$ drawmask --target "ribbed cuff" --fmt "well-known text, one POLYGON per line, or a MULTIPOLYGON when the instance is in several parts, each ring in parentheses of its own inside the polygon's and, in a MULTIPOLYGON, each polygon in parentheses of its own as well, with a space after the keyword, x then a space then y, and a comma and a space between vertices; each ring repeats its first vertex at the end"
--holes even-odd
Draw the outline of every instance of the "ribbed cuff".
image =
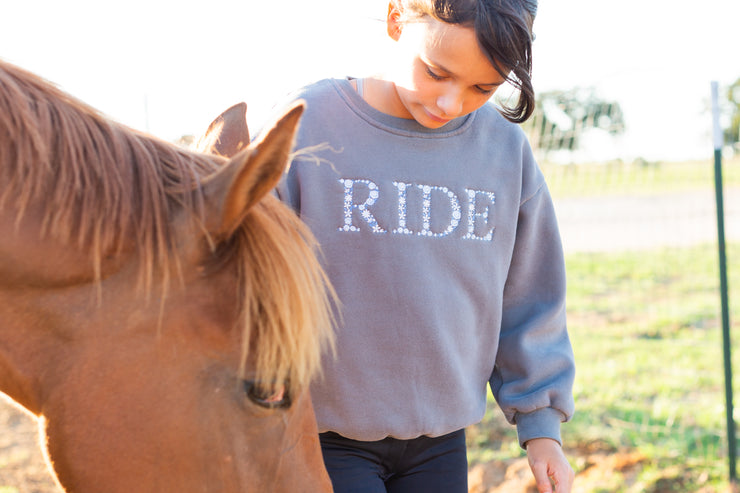
POLYGON ((560 430, 561 423, 565 418, 561 412, 553 408, 541 408, 531 413, 521 414, 517 414, 515 417, 519 443, 523 449, 526 442, 532 439, 539 438, 549 438, 556 441, 562 445, 560 430))

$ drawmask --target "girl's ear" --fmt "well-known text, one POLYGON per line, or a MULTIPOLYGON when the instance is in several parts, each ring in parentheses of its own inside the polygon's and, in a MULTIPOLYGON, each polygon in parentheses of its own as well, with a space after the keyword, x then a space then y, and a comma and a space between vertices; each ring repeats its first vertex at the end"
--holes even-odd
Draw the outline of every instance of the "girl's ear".
POLYGON ((391 0, 389 3, 387 21, 387 31, 389 36, 395 41, 399 40, 402 30, 402 18, 401 5, 395 1, 391 0))

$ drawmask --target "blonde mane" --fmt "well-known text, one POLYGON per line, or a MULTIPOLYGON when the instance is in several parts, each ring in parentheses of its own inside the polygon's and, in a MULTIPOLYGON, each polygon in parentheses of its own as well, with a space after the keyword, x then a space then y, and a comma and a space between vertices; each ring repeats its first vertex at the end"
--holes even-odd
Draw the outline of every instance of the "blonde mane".
MULTIPOLYGON (((74 243, 89 253, 98 281, 103 259, 132 249, 140 256, 140 284, 131 289, 150 289, 156 276, 161 274, 165 296, 169 272, 179 264, 174 252, 173 212, 183 209, 190 212, 195 224, 201 216, 200 180, 216 170, 224 159, 191 152, 110 121, 93 109, 31 73, 0 61, 0 178, 3 188, 0 192, 0 210, 11 204, 18 212, 18 222, 32 209, 42 212, 41 232, 61 241, 74 243)), ((272 197, 267 197, 248 214, 236 236, 214 247, 221 266, 236 264, 240 277, 241 306, 237 307, 243 321, 242 371, 248 357, 252 358, 258 378, 268 381, 291 381, 293 385, 304 386, 318 368, 321 351, 332 342, 331 289, 315 255, 316 241, 291 210, 272 197)))

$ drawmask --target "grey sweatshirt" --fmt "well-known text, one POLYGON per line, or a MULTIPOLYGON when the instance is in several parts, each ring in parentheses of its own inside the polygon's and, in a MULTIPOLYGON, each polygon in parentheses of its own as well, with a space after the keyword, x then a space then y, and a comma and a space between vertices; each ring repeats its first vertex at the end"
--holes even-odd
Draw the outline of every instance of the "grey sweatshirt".
POLYGON ((413 121, 388 116, 370 107, 345 80, 323 80, 299 91, 293 98, 307 101, 307 110, 301 122, 296 148, 306 150, 295 158, 277 193, 296 209, 320 241, 328 274, 342 303, 336 358, 325 359, 323 373, 311 390, 320 431, 333 431, 351 439, 370 441, 390 436, 401 439, 443 435, 480 421, 486 411, 486 383, 509 422, 516 424, 521 445, 531 438, 548 437, 560 441, 560 423, 569 419, 573 411, 574 360, 565 322, 565 275, 563 255, 551 198, 521 128, 505 120, 491 104, 433 131, 413 121))

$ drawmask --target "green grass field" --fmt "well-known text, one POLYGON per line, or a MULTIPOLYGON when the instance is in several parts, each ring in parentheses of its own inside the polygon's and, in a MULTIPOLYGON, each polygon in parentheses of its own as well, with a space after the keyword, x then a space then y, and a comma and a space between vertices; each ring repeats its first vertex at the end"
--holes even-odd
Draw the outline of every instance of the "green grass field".
MULTIPOLYGON (((630 478, 616 474, 590 492, 727 492, 728 477, 724 382, 717 245, 708 244, 684 248, 663 248, 651 251, 567 254, 569 328, 576 354, 577 370, 575 393, 577 412, 572 422, 563 426, 564 441, 577 473, 592 465, 588 456, 599 450, 606 456, 623 452, 637 453, 642 459, 630 478)), ((554 197, 608 194, 655 194, 714 186, 712 164, 708 162, 673 165, 544 167, 554 197)), ((468 432, 471 464, 523 455, 517 445, 514 431, 504 423, 501 413, 491 401, 486 419, 468 432)), ((740 368, 740 307, 730 293, 734 369, 740 368)), ((733 260, 740 258, 740 245, 732 244, 727 247, 730 292, 740 285, 740 264, 733 260)), ((740 161, 728 162, 724 172, 727 186, 740 185, 740 161)), ((740 377, 734 382, 735 396, 740 395, 740 377)))

